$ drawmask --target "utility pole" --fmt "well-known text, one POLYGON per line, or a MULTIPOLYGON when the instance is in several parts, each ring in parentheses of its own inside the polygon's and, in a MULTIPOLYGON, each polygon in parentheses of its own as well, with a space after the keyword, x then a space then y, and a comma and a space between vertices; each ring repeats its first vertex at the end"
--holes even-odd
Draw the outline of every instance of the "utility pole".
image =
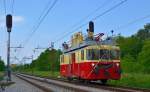
POLYGON ((8 35, 7 49, 7 69, 8 81, 11 81, 11 75, 10 62, 10 34, 12 26, 12 16, 11 15, 7 15, 6 18, 6 22, 8 35))
POLYGON ((10 61, 10 36, 12 25, 12 16, 13 15, 10 14, 6 15, 6 24, 8 35, 7 49, 7 73, 8 81, 11 81, 11 74, 10 61))

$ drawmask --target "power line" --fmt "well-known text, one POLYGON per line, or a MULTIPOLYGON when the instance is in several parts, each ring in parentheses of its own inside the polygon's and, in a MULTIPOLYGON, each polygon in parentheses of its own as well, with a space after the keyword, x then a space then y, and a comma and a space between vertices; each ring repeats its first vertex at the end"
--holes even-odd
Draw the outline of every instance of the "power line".
MULTIPOLYGON (((37 25, 36 25, 32 31, 32 32, 29 37, 29 39, 28 37, 25 41, 26 44, 28 42, 37 30, 46 17, 55 5, 56 4, 58 0, 55 0, 51 6, 52 7, 49 7, 44 15, 39 17, 39 21, 37 25)), ((47 6, 49 6, 48 4, 47 6)))
POLYGON ((136 19, 127 23, 128 24, 122 25, 120 26, 114 29, 114 30, 118 30, 123 29, 137 22, 145 19, 150 18, 150 14, 145 16, 144 16, 136 19))
MULTIPOLYGON (((81 19, 76 23, 67 30, 70 30, 74 28, 81 23, 87 19, 96 12, 103 8, 104 7, 112 2, 114 0, 109 1, 111 0, 105 0, 107 1, 103 2, 103 4, 99 6, 95 9, 93 9, 95 10, 91 12, 86 16, 81 19)), ((65 31, 61 33, 61 35, 67 33, 69 31, 65 31)), ((55 35, 55 37, 56 37, 56 36, 55 35)))
POLYGON ((14 6, 15 0, 12 0, 11 10, 12 16, 14 13, 14 6))
MULTIPOLYGON (((113 10, 126 2, 128 1, 126 0, 124 0, 120 2, 112 7, 105 11, 93 18, 92 19, 93 21, 96 20, 102 16, 113 10)), ((63 39, 68 35, 72 33, 78 29, 88 24, 88 22, 87 22, 83 24, 71 31, 59 38, 58 40, 54 41, 55 43, 63 39)))
POLYGON ((4 10, 6 16, 6 2, 7 1, 3 0, 4 6, 4 10))
MULTIPOLYGON (((123 0, 125 1, 122 1, 109 9, 97 16, 92 19, 93 20, 95 20, 109 12, 118 7, 122 4, 126 2, 128 0, 123 0)), ((85 23, 81 25, 74 30, 73 30, 68 33, 64 35, 59 39, 54 42, 57 42, 63 39, 64 38, 66 38, 64 37, 71 33, 84 26, 87 24, 89 24, 87 23, 89 22, 85 23)))
MULTIPOLYGON (((59 0, 55 0, 50 7, 51 2, 48 2, 48 4, 46 6, 38 19, 38 24, 34 26, 33 25, 33 30, 30 31, 32 31, 28 38, 25 40, 23 44, 25 48, 26 45, 30 40, 39 27, 49 13, 56 4, 58 1, 59 0), (47 10, 47 8, 48 8, 48 9, 47 10), (46 14, 43 14, 44 13, 46 14)), ((21 52, 20 50, 19 54, 21 52)), ((36 21, 36 23, 37 23, 37 22, 36 21)))
POLYGON ((113 10, 121 5, 126 2, 128 1, 126 0, 124 0, 122 1, 109 9, 100 14, 92 19, 92 20, 96 20, 100 17, 113 10))

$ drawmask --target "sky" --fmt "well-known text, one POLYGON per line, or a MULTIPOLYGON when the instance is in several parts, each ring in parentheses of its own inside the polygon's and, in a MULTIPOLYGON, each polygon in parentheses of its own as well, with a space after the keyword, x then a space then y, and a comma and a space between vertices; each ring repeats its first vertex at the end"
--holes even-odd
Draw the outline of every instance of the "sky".
MULTIPOLYGON (((48 9, 44 7, 50 2, 52 3, 49 6, 56 0, 14 0, 14 2, 13 9, 12 6, 12 2, 13 0, 5 0, 6 4, 6 14, 5 13, 5 7, 4 0, 0 0, 0 55, 5 62, 6 64, 7 46, 7 34, 5 24, 5 15, 7 14, 11 13, 13 16, 13 26, 11 34, 11 46, 14 47, 19 46, 20 44, 25 48, 14 50, 16 49, 11 49, 11 64, 14 63, 30 63, 31 61, 32 60, 21 61, 23 57, 30 57, 33 55, 35 60, 37 57, 44 49, 40 50, 36 50, 35 54, 34 51, 33 53, 34 48, 38 47, 45 48, 49 47, 51 42, 55 42, 54 45, 56 49, 62 48, 61 47, 62 42, 67 41, 68 41, 73 33, 69 34, 62 38, 63 35, 71 31, 77 32, 82 31, 85 35, 86 33, 86 29, 88 28, 88 24, 84 26, 80 27, 81 25, 86 23, 93 19, 95 16, 99 15, 123 0, 58 0, 56 4, 51 10, 42 22, 38 29, 36 31, 33 35, 31 35, 33 30, 34 26, 36 26, 39 20, 38 20, 41 14, 43 14, 43 10, 48 9), (16 60, 12 58, 16 56, 19 60, 16 60), (98 8, 98 7, 102 7, 96 11, 94 10, 98 8), (28 38, 29 40, 27 43, 25 42, 28 38), (86 16, 89 15, 88 17, 86 16), (86 19, 84 18, 87 17, 86 19)), ((150 15, 150 0, 126 0, 128 1, 116 8, 95 20, 94 19, 95 27, 95 34, 98 33, 103 33, 106 35, 111 35, 110 31, 114 29, 114 34, 120 34, 124 36, 129 36, 136 33, 139 29, 143 28, 143 27, 146 23, 150 23, 150 17, 136 22, 132 24, 125 26, 124 25, 128 24, 133 21, 145 16, 150 15)))

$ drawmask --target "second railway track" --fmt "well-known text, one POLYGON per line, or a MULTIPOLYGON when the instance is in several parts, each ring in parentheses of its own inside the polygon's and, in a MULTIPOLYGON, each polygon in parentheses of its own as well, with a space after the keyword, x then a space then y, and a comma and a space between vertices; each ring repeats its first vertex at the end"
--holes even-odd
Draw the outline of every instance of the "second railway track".
POLYGON ((15 74, 15 75, 20 78, 38 87, 47 92, 150 92, 150 90, 146 89, 141 89, 131 88, 123 87, 119 87, 108 85, 101 85, 96 83, 88 84, 85 85, 84 83, 74 82, 70 82, 62 80, 43 78, 29 75, 18 73, 15 74))

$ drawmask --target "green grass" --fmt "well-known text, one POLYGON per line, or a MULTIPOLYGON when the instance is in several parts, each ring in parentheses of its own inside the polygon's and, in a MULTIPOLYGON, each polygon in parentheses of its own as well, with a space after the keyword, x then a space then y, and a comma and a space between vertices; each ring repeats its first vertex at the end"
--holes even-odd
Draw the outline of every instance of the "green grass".
POLYGON ((32 71, 27 71, 24 73, 31 74, 37 76, 43 77, 47 77, 52 78, 50 77, 57 78, 59 76, 60 76, 59 70, 58 72, 54 71, 56 72, 44 71, 38 71, 30 72, 32 71))
POLYGON ((150 90, 150 74, 146 74, 134 73, 124 73, 123 72, 122 77, 120 80, 111 80, 110 79, 109 84, 111 84, 119 86, 133 87, 142 88, 149 88, 150 90))

